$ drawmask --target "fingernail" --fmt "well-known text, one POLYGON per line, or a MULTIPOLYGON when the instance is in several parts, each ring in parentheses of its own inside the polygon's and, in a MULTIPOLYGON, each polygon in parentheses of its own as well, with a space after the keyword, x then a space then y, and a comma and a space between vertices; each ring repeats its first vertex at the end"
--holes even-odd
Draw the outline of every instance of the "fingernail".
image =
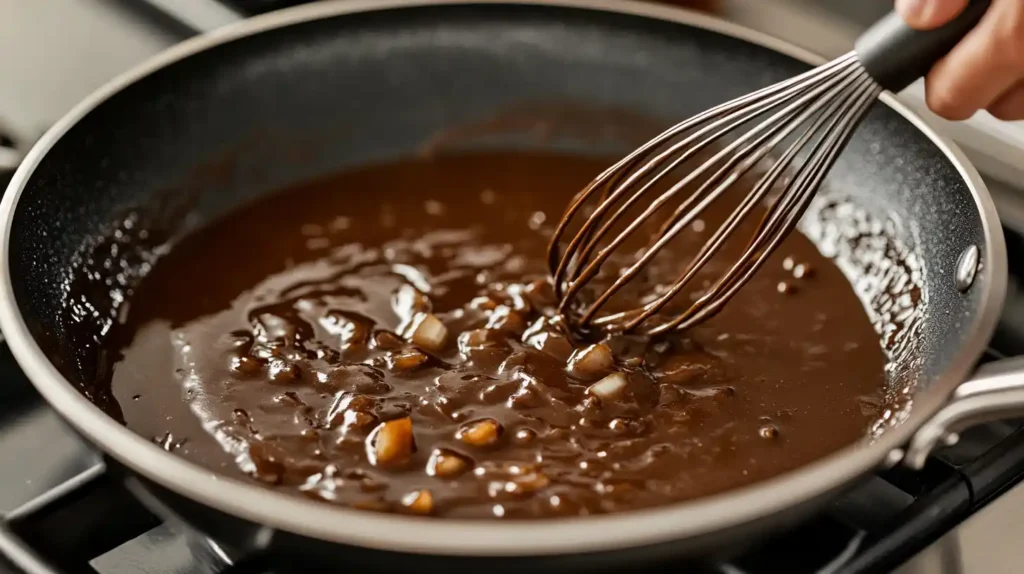
POLYGON ((928 25, 931 16, 934 12, 935 7, 932 0, 896 0, 895 9, 908 24, 914 27, 924 25, 928 25))

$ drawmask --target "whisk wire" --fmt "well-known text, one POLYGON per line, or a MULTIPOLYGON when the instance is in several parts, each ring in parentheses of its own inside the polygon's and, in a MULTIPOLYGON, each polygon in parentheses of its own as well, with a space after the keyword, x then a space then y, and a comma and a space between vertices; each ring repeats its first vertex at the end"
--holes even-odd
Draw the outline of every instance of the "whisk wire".
MULTIPOLYGON (((549 246, 549 265, 553 270, 555 288, 557 296, 564 297, 563 285, 565 274, 579 243, 590 237, 593 227, 592 222, 600 219, 604 211, 611 208, 618 198, 609 197, 607 190, 623 176, 631 172, 634 165, 644 159, 651 150, 700 124, 758 101, 763 105, 772 106, 786 99, 791 93, 813 86, 818 76, 836 69, 841 69, 856 61, 856 54, 850 53, 820 68, 812 70, 783 82, 765 88, 710 109, 672 127, 631 153, 603 172, 589 185, 576 196, 556 229, 549 246), (569 245, 564 256, 558 250, 558 246, 569 224, 596 190, 602 190, 601 203, 569 245)), ((621 189, 659 166, 661 162, 710 130, 720 126, 721 122, 714 123, 675 145, 658 156, 658 160, 649 162, 617 188, 621 189)), ((696 153, 695 151, 672 165, 678 165, 696 153)), ((745 122, 740 121, 730 126, 725 131, 745 122)), ((748 120, 758 115, 752 111, 748 120)))
MULTIPOLYGON (((745 109, 737 117, 725 116, 673 145, 638 169, 609 195, 587 221, 577 238, 587 240, 582 249, 577 249, 579 241, 571 242, 555 275, 556 283, 561 285, 569 266, 575 268, 570 273, 568 291, 564 293, 563 303, 567 305, 574 299, 582 285, 592 279, 609 256, 681 190, 693 183, 724 158, 730 158, 738 162, 744 157, 735 150, 753 138, 760 136, 768 137, 773 129, 786 120, 808 102, 812 101, 835 84, 847 78, 856 67, 849 66, 840 74, 807 90, 794 101, 749 132, 726 147, 659 196, 618 236, 600 251, 592 262, 590 256, 600 240, 642 196, 681 164, 712 144, 724 134, 784 103, 791 94, 787 91, 769 98, 757 106, 745 109), (604 221, 604 214, 629 192, 631 185, 672 156, 677 157, 629 197, 608 220, 604 221), (710 138, 698 139, 720 127, 710 138), (600 228, 593 236, 593 227, 603 222, 600 228)), ((700 201, 696 212, 702 211, 707 204, 716 198, 703 199, 710 185, 706 185, 693 194, 679 209, 689 209, 693 202, 700 201)), ((814 105, 808 115, 821 106, 814 105)))
MULTIPOLYGON (((641 316, 631 321, 626 328, 634 327, 656 313, 673 297, 692 280, 698 270, 714 256, 746 215, 761 202, 773 183, 795 154, 830 113, 836 112, 838 101, 825 99, 802 111, 781 130, 774 133, 767 130, 737 153, 727 154, 724 150, 721 154, 729 160, 695 192, 680 205, 654 236, 654 241, 639 260, 628 268, 620 276, 597 300, 583 316, 581 322, 588 323, 609 299, 630 281, 673 239, 696 219, 737 181, 764 158, 782 141, 813 115, 825 102, 831 102, 830 106, 814 125, 807 128, 798 143, 791 147, 743 199, 738 207, 704 245, 670 291, 644 307, 641 316), (701 201, 695 206, 691 205, 698 197, 701 201), (715 185, 711 193, 706 191, 715 185)), ((844 80, 843 85, 852 83, 857 77, 850 77, 844 80)), ((781 112, 779 122, 786 117, 781 112)), ((713 159, 704 165, 714 165, 713 159)))
POLYGON ((750 215, 764 203, 808 145, 805 160, 766 211, 739 259, 683 312, 646 330, 651 335, 691 326, 717 313, 765 261, 770 253, 797 224, 834 161, 881 90, 851 53, 815 70, 716 107, 676 125, 604 171, 574 199, 549 244, 549 262, 561 310, 583 326, 596 326, 631 332, 642 327, 688 286, 750 215), (798 134, 698 251, 673 284, 638 309, 598 316, 610 299, 643 271, 664 248, 731 188, 794 134, 798 134), (577 306, 582 287, 590 284, 613 253, 681 192, 699 181, 697 189, 679 203, 633 262, 590 305, 577 306), (639 201, 681 166, 741 126, 766 115, 765 119, 735 139, 657 196, 624 230, 605 242, 612 230, 639 201), (561 242, 572 221, 597 194, 599 203, 561 252, 561 242))
MULTIPOLYGON (((828 171, 851 136, 857 123, 880 91, 871 79, 853 97, 854 102, 842 110, 826 129, 828 136, 819 140, 806 170, 800 173, 804 178, 800 181, 794 180, 793 185, 797 192, 783 196, 790 201, 783 205, 777 205, 771 215, 767 215, 739 260, 713 288, 699 298, 691 307, 671 321, 650 330, 649 334, 658 334, 674 329, 685 329, 703 321, 717 313, 767 260, 769 256, 798 223, 828 171)), ((636 328, 632 325, 625 328, 636 328)))

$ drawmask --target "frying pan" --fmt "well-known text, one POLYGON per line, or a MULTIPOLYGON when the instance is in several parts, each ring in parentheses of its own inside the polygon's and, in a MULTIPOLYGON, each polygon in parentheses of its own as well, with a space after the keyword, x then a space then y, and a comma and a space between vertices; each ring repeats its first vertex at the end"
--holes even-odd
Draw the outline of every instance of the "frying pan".
MULTIPOLYGON (((62 119, 32 150, 15 175, 0 206, 4 242, 0 292, 0 327, 20 365, 47 401, 122 474, 133 492, 158 511, 182 519, 231 549, 257 549, 314 564, 369 563, 381 568, 485 567, 494 570, 593 568, 630 565, 702 552, 756 537, 798 519, 862 476, 889 464, 920 466, 930 450, 965 424, 1024 411, 1024 364, 1013 359, 976 372, 975 365, 995 327, 1006 288, 1006 252, 998 217, 983 182, 958 150, 888 95, 874 107, 829 177, 827 188, 843 190, 859 209, 890 222, 895 239, 913 250, 925 305, 913 351, 898 359, 909 380, 909 409, 893 415, 888 431, 777 478, 692 502, 618 515, 534 522, 434 520, 347 510, 277 493, 194 466, 126 429, 89 400, 88 368, 96 361, 74 341, 66 318, 68 277, 83 251, 129 212, 167 219, 167 190, 188 189, 191 199, 178 219, 184 231, 279 186, 353 165, 408 155, 444 128, 476 121, 504 108, 539 101, 565 101, 626 110, 672 122, 715 104, 796 74, 820 60, 771 38, 704 16, 673 8, 603 0, 443 1, 349 0, 313 4, 259 17, 180 44, 101 89, 62 119), (244 147, 234 158, 232 177, 190 187, 189 178, 213 159, 244 147), (298 148, 306 150, 301 161, 291 159, 298 148)), ((572 144, 586 152, 587 141, 572 144)))

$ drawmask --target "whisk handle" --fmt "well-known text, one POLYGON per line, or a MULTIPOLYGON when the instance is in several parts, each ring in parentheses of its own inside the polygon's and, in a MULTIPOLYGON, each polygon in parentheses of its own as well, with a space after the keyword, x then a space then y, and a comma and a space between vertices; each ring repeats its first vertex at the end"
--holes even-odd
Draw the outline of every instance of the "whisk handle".
POLYGON ((991 4, 991 0, 971 0, 966 8, 954 20, 938 28, 925 31, 913 29, 905 23, 901 16, 893 12, 876 23, 857 40, 855 50, 861 63, 870 75, 885 89, 894 92, 899 92, 921 77, 925 76, 935 63, 948 53, 967 33, 977 25, 991 4))

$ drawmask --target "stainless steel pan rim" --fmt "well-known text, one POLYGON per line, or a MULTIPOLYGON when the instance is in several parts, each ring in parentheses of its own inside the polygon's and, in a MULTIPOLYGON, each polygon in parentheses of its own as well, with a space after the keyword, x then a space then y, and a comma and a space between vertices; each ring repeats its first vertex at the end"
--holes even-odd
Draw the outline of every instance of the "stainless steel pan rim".
MULTIPOLYGON (((735 526, 781 511, 831 491, 882 464, 893 464, 903 457, 902 445, 913 443, 923 453, 935 442, 926 437, 914 443, 915 431, 946 405, 949 395, 967 378, 995 328, 1005 294, 1006 274, 1006 249, 997 214, 983 181, 961 152, 890 95, 883 95, 881 100, 926 134, 957 168, 970 188, 983 221, 987 259, 977 274, 985 288, 980 311, 965 328, 969 343, 960 349, 950 368, 916 404, 908 420, 870 445, 854 445, 790 473, 751 486, 686 503, 617 515, 530 522, 493 522, 427 519, 376 514, 339 508, 267 490, 260 486, 218 475, 167 452, 117 423, 81 395, 53 366, 34 341, 14 299, 7 248, 18 199, 37 166, 55 143, 92 109, 128 85, 172 63, 225 42, 306 21, 358 12, 442 4, 510 3, 555 6, 637 15, 703 28, 758 44, 813 64, 824 61, 820 57, 763 34, 701 14, 675 8, 616 0, 336 0, 301 6, 253 18, 179 44, 108 83, 58 121, 33 148, 16 173, 0 205, 4 246, 0 290, 0 326, 19 364, 46 400, 85 437, 125 466, 156 483, 210 507, 276 529, 324 540, 385 550, 452 555, 544 555, 620 549, 682 539, 735 526)), ((944 437, 945 423, 931 428, 936 437, 944 437)))

